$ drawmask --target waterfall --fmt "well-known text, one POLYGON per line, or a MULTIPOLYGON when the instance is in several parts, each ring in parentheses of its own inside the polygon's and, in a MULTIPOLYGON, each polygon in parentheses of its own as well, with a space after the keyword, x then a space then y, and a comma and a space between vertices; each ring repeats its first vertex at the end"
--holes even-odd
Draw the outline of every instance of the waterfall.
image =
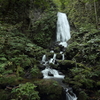
POLYGON ((56 57, 56 53, 55 55, 54 53, 53 58, 52 57, 49 61, 49 63, 55 64, 56 57))
POLYGON ((46 55, 44 54, 42 58, 41 64, 45 65, 49 62, 47 61, 46 60, 46 55))
POLYGON ((46 60, 46 55, 43 55, 42 60, 42 62, 45 62, 46 60))
POLYGON ((58 45, 61 45, 65 47, 67 47, 67 41, 71 38, 70 33, 70 28, 69 23, 67 19, 67 17, 65 13, 58 12, 57 15, 58 18, 57 23, 57 38, 56 36, 58 42, 59 40, 60 44, 58 45))
POLYGON ((64 54, 62 54, 62 60, 66 59, 65 58, 64 54))
MULTIPOLYGON (((46 79, 54 79, 59 81, 61 85, 64 89, 66 94, 66 100, 77 100, 77 98, 75 94, 71 91, 69 90, 71 89, 66 88, 66 87, 62 81, 64 79, 65 75, 59 73, 61 72, 57 71, 59 70, 53 69, 48 65, 53 64, 55 64, 56 58, 56 52, 55 54, 53 50, 52 50, 49 52, 54 53, 53 57, 48 61, 46 61, 46 55, 43 55, 42 60, 42 64, 45 63, 43 64, 47 67, 45 69, 41 71, 43 74, 43 78, 46 79)), ((60 42, 59 45, 63 45, 61 46, 67 47, 67 42, 70 38, 71 37, 70 34, 70 29, 66 14, 64 13, 58 12, 57 17, 58 17, 57 24, 57 41, 60 42)), ((65 60, 65 57, 63 56, 65 56, 63 52, 64 51, 60 51, 60 53, 62 56, 62 60, 65 60)))
POLYGON ((75 94, 71 91, 69 93, 69 89, 67 88, 65 89, 66 95, 66 100, 77 100, 77 98, 75 94))

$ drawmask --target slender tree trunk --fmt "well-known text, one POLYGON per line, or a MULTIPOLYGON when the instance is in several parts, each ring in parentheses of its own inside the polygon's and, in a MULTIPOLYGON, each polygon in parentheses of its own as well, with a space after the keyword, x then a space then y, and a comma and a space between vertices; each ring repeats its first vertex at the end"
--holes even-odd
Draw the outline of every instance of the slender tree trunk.
POLYGON ((94 5, 95 15, 96 27, 97 29, 98 27, 98 22, 97 11, 96 4, 95 0, 94 1, 94 5))

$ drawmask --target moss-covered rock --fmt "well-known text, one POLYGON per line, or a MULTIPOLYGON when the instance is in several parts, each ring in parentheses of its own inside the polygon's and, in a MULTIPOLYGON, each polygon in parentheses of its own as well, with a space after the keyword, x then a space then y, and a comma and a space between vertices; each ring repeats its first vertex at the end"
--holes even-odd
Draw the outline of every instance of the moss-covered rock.
POLYGON ((57 66, 61 68, 59 69, 66 69, 64 70, 70 69, 74 67, 83 67, 84 69, 85 66, 83 64, 75 62, 76 61, 68 60, 58 60, 56 61, 60 64, 57 66))
POLYGON ((98 87, 100 87, 100 81, 98 81, 97 84, 98 87))
POLYGON ((40 81, 36 81, 35 83, 39 92, 39 93, 41 100, 61 100, 62 96, 62 94, 63 88, 59 85, 57 81, 51 80, 42 80, 40 81))
POLYGON ((80 91, 78 98, 78 100, 88 100, 88 96, 87 95, 84 91, 80 91))

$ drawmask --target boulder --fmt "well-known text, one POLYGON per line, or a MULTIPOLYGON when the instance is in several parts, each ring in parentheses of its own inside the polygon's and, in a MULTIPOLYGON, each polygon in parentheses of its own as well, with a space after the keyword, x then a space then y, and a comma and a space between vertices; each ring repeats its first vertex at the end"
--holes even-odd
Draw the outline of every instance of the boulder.
POLYGON ((59 84, 57 81, 49 79, 50 80, 45 80, 43 79, 39 81, 35 81, 34 85, 35 84, 36 85, 39 92, 39 93, 41 100, 64 100, 62 99, 63 97, 63 89, 59 84))
POLYGON ((49 76, 54 76, 49 70, 48 75, 49 76))

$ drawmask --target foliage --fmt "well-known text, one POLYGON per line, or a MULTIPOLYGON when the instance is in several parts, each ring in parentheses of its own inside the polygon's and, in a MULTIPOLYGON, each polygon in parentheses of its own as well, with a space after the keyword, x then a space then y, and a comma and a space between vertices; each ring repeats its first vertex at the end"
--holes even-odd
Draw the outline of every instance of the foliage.
POLYGON ((9 96, 10 93, 4 90, 0 89, 0 95, 1 93, 0 100, 7 100, 9 96))
POLYGON ((28 82, 24 84, 19 84, 18 88, 13 88, 12 91, 13 96, 14 95, 12 99, 10 100, 16 100, 20 99, 23 100, 40 100, 39 95, 38 97, 38 92, 34 89, 37 87, 33 84, 28 82))
POLYGON ((35 6, 35 8, 39 8, 43 11, 44 9, 45 11, 49 10, 49 9, 54 7, 55 5, 52 0, 35 0, 37 1, 33 1, 33 3, 35 6))
MULTIPOLYGON (((8 84, 14 82, 18 80, 17 78, 19 77, 23 77, 25 73, 25 70, 29 68, 35 64, 37 64, 38 61, 36 60, 41 60, 42 55, 47 51, 45 50, 41 47, 37 46, 37 45, 32 43, 25 35, 18 31, 14 31, 13 33, 13 27, 12 25, 8 25, 8 26, 4 24, 1 24, 2 28, 0 30, 0 76, 1 84, 8 84), (13 75, 14 77, 14 78, 12 77, 13 75), (7 31, 8 30, 10 31, 7 31)), ((34 67, 33 70, 35 70, 34 67)))
POLYGON ((99 58, 100 53, 99 50, 100 46, 99 45, 100 41, 99 39, 100 35, 99 32, 100 34, 99 30, 96 29, 91 26, 91 30, 90 27, 84 27, 80 28, 80 31, 78 32, 74 32, 72 33, 72 37, 70 41, 72 41, 69 43, 71 43, 66 50, 67 59, 74 60, 76 60, 74 61, 81 63, 79 62, 86 64, 88 63, 88 65, 92 66, 96 64, 99 64, 100 59, 99 58), (70 55, 69 52, 72 52, 70 55))
POLYGON ((94 80, 94 77, 98 78, 97 77, 99 78, 100 75, 92 71, 92 68, 86 68, 88 67, 84 68, 76 68, 78 67, 74 68, 70 69, 70 73, 69 71, 70 74, 69 74, 71 78, 72 79, 70 79, 66 77, 66 82, 70 84, 73 84, 74 89, 75 88, 80 88, 78 87, 85 88, 89 88, 87 89, 92 88, 98 87, 93 85, 96 84, 94 80))
POLYGON ((38 66, 37 68, 34 64, 34 66, 31 70, 30 72, 32 76, 32 77, 36 78, 40 76, 38 75, 41 75, 41 73, 39 69, 38 70, 38 66))
POLYGON ((10 76, 9 74, 9 76, 5 75, 0 75, 0 84, 4 84, 3 85, 7 84, 11 84, 15 82, 16 82, 17 78, 15 75, 10 76))
POLYGON ((27 15, 30 1, 28 0, 19 0, 21 1, 15 0, 0 0, 0 12, 1 10, 0 14, 2 19, 7 22, 15 24, 22 21, 23 19, 24 21, 26 17, 27 19, 28 15, 28 13, 27 15))
POLYGON ((81 100, 87 100, 88 99, 88 95, 83 91, 82 90, 79 94, 78 99, 81 100))
POLYGON ((31 29, 33 33, 31 34, 32 38, 31 38, 36 44, 46 48, 46 47, 50 45, 50 41, 51 43, 52 39, 55 39, 56 27, 56 12, 51 10, 43 14, 42 15, 42 16, 39 20, 35 21, 31 28, 31 29))
POLYGON ((98 27, 98 23, 100 15, 99 12, 100 7, 99 6, 99 1, 97 0, 91 0, 93 1, 87 0, 79 0, 75 1, 67 0, 53 0, 59 5, 58 8, 60 7, 60 11, 67 13, 69 21, 71 26, 74 26, 72 27, 79 29, 77 28, 81 27, 84 23, 85 25, 89 23, 92 24, 93 24, 98 27), (95 9, 95 13, 94 11, 95 9))

